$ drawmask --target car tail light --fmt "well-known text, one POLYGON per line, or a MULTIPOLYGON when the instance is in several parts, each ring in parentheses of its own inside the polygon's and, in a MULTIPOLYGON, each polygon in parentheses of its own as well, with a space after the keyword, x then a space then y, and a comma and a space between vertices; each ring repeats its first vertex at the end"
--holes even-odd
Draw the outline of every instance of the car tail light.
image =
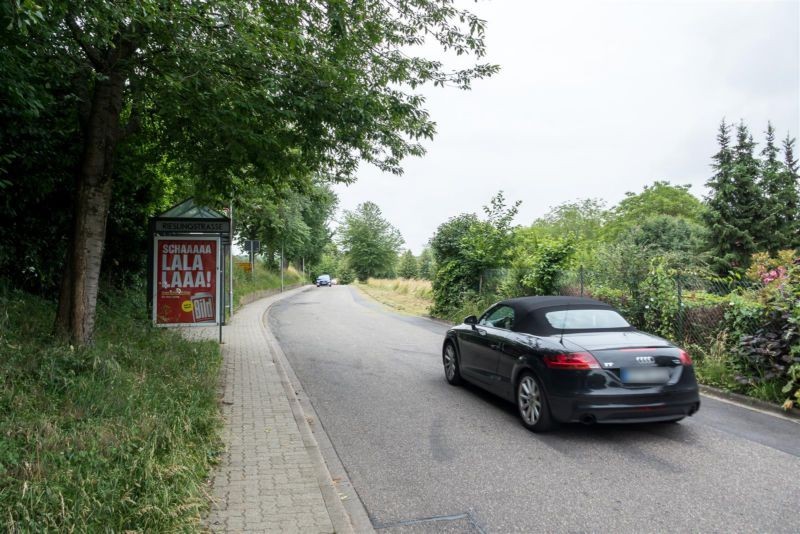
POLYGON ((685 366, 689 366, 693 363, 691 358, 689 354, 685 351, 684 350, 680 350, 679 357, 681 364, 685 366))
POLYGON ((547 367, 554 369, 581 370, 594 369, 600 369, 598 361, 590 354, 585 352, 578 352, 574 353, 552 354, 544 356, 544 362, 547 367))

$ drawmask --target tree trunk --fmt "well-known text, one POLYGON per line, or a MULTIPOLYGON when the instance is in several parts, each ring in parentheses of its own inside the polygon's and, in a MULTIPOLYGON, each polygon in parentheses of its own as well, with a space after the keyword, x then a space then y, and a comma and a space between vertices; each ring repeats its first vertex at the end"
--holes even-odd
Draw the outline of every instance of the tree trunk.
POLYGON ((91 342, 95 324, 95 315, 101 264, 106 231, 106 222, 111 200, 112 188, 112 174, 116 148, 120 138, 120 116, 122 108, 125 76, 118 72, 111 72, 108 77, 97 81, 94 90, 78 181, 71 245, 61 289, 56 331, 68 334, 71 342, 81 346, 91 342))

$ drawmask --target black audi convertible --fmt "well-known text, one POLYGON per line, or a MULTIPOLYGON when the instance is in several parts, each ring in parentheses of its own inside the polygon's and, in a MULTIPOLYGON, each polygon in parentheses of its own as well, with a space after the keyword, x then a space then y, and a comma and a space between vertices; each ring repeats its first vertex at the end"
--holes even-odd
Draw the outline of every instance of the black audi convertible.
POLYGON ((636 330, 612 306, 589 298, 547 296, 514 298, 497 303, 479 317, 469 315, 463 323, 447 331, 443 346, 443 361, 446 379, 453 386, 465 380, 516 404, 523 425, 534 432, 549 430, 556 422, 609 423, 650 422, 675 422, 694 414, 700 407, 699 393, 690 355, 665 339, 636 330))

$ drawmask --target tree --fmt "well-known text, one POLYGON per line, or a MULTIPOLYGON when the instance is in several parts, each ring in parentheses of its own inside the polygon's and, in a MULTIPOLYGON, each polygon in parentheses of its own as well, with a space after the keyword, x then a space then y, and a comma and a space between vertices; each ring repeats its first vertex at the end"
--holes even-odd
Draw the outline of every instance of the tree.
POLYGON ((403 242, 400 232, 384 219, 380 209, 375 203, 366 202, 359 205, 355 211, 345 211, 342 223, 339 230, 339 242, 348 259, 349 266, 355 273, 359 280, 366 281, 369 277, 386 276, 393 272, 397 258, 398 253, 403 242))
POLYGON ((691 185, 673 185, 666 181, 657 181, 650 185, 645 187, 641 193, 627 192, 625 198, 615 207, 606 231, 609 237, 613 239, 630 229, 638 225, 647 218, 661 215, 681 218, 691 223, 702 224, 705 209, 701 201, 689 192, 691 185))
POLYGON ((328 223, 336 208, 338 199, 328 185, 312 182, 301 189, 277 190, 267 184, 252 184, 235 198, 236 225, 241 239, 260 239, 263 252, 269 265, 273 262, 275 253, 282 250, 286 260, 298 263, 317 264, 332 235, 328 223))
POLYGON ((71 239, 60 298, 57 326, 79 345, 91 340, 109 207, 116 187, 115 170, 121 145, 138 130, 147 131, 168 159, 186 168, 203 195, 231 198, 233 177, 246 174, 261 182, 286 185, 317 172, 334 181, 351 181, 360 160, 367 160, 390 172, 400 173, 402 158, 425 152, 417 140, 434 135, 434 125, 422 107, 423 99, 412 90, 424 83, 468 88, 472 79, 492 75, 498 67, 482 64, 449 72, 442 63, 407 53, 427 37, 458 54, 484 55, 484 22, 449 2, 250 2, 243 0, 195 2, 105 2, 53 0, 42 4, 7 2, 0 7, 3 25, 21 45, 4 49, 3 76, 21 71, 31 58, 50 58, 59 79, 75 81, 66 94, 47 95, 47 91, 24 92, 28 79, 12 85, 15 95, 33 95, 18 107, 35 111, 47 97, 76 105, 81 124, 71 239))
POLYGON ((400 277, 408 279, 417 278, 419 274, 419 269, 417 260, 414 256, 410 249, 407 249, 401 256, 397 273, 400 277))
POLYGON ((784 159, 782 168, 779 174, 779 182, 776 189, 783 204, 783 208, 780 220, 782 227, 782 234, 786 240, 782 243, 783 248, 800 248, 800 192, 798 188, 800 184, 798 176, 798 162, 794 155, 794 147, 795 139, 790 137, 788 133, 783 141, 784 159))
POLYGON ((712 258, 712 266, 720 275, 726 275, 732 271, 741 272, 746 269, 751 255, 757 249, 752 232, 760 197, 755 182, 757 171, 757 165, 752 155, 754 145, 743 122, 737 129, 737 145, 732 149, 730 145, 730 126, 722 120, 717 137, 720 149, 713 157, 715 174, 707 183, 711 191, 707 199, 708 210, 706 214, 712 258))
POLYGON ((800 228, 798 221, 798 208, 800 204, 797 180, 797 163, 793 157, 793 148, 794 140, 787 136, 783 143, 785 160, 782 162, 779 158, 779 149, 776 145, 774 128, 768 122, 765 146, 761 153, 759 184, 764 196, 763 203, 764 207, 760 220, 761 249, 769 252, 773 257, 780 250, 793 248, 799 244, 798 235, 800 228))
POLYGON ((574 247, 575 256, 580 263, 587 264, 591 262, 597 247, 604 239, 604 230, 611 215, 605 206, 605 200, 588 198, 570 202, 566 202, 550 209, 544 217, 538 219, 528 228, 518 229, 515 240, 518 244, 524 242, 531 247, 535 247, 537 243, 546 239, 557 239, 568 238, 574 247))
POLYGON ((436 269, 433 281, 433 300, 432 313, 439 315, 447 315, 460 306, 469 295, 482 293, 484 278, 487 270, 505 266, 508 262, 514 237, 513 229, 511 223, 518 210, 519 201, 507 208, 503 193, 499 192, 490 201, 489 205, 484 206, 485 220, 481 220, 474 214, 463 214, 452 218, 440 225, 430 242, 431 249, 436 263, 436 269))
POLYGON ((430 249, 426 247, 420 255, 419 260, 419 278, 426 280, 432 280, 435 267, 430 249))
POLYGON ((702 253, 707 239, 707 231, 705 225, 690 221, 682 217, 663 215, 656 215, 645 219, 638 225, 631 228, 617 240, 621 242, 630 241, 634 245, 650 251, 655 255, 671 255, 681 259, 683 265, 695 263, 702 253))
POLYGON ((479 275, 477 292, 482 293, 485 271, 497 268, 507 263, 513 241, 513 231, 511 223, 517 213, 521 201, 517 201, 510 207, 506 207, 504 195, 501 190, 491 199, 489 205, 483 207, 486 219, 470 226, 461 243, 461 253, 463 257, 479 275))

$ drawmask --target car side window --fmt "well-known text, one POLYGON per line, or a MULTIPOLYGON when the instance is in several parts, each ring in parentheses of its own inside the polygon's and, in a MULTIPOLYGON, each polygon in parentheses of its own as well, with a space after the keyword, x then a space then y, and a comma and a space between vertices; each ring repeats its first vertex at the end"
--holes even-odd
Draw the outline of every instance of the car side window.
POLYGON ((514 321, 514 311, 511 307, 505 306, 498 306, 498 307, 490 311, 482 316, 479 324, 485 326, 490 326, 503 329, 510 330, 514 321))

